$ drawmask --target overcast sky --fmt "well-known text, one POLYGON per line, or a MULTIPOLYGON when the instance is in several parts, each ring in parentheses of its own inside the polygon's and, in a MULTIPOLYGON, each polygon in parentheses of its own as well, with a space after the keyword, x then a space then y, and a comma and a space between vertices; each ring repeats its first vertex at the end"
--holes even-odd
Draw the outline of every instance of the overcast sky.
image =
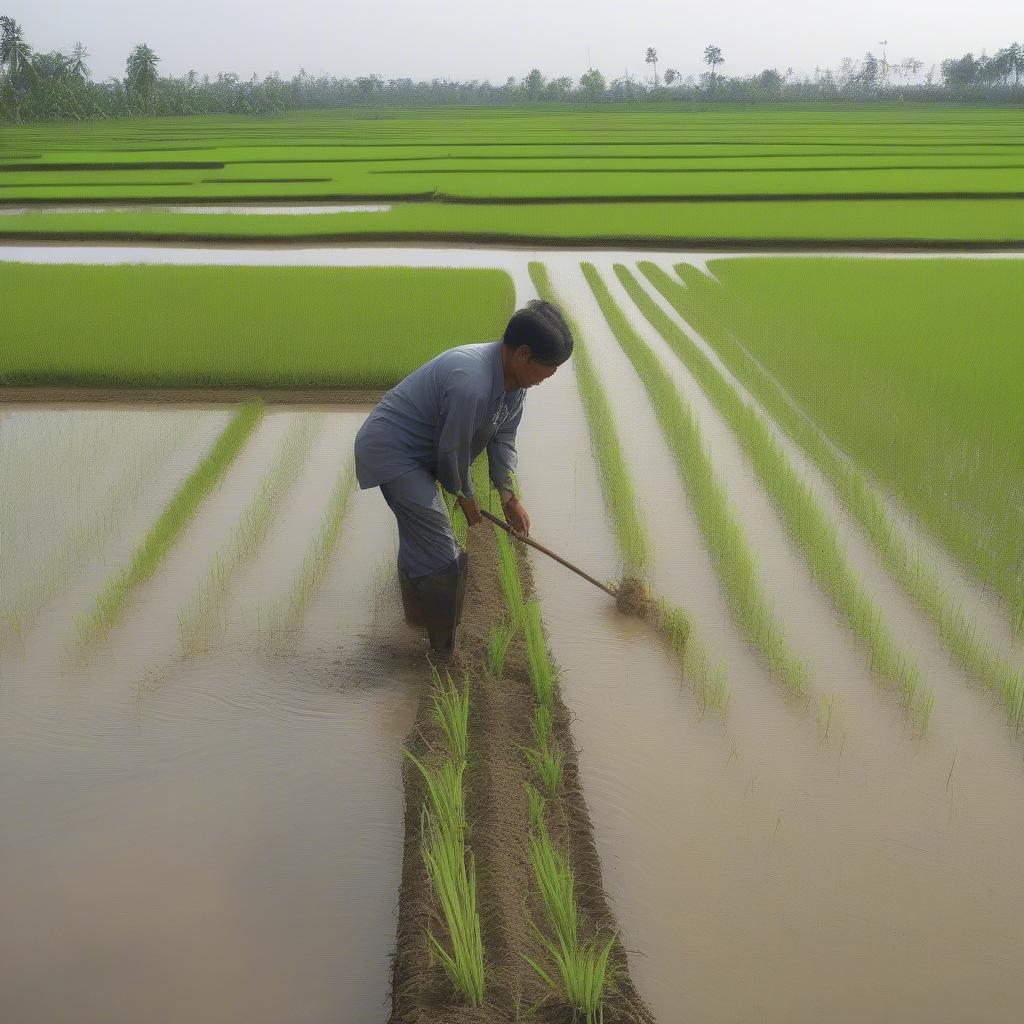
POLYGON ((126 54, 135 43, 145 42, 160 55, 162 74, 237 72, 245 77, 277 71, 287 78, 301 69, 347 77, 376 73, 385 77, 477 79, 500 83, 511 75, 520 78, 536 65, 548 77, 582 74, 590 63, 611 79, 628 70, 635 76, 650 74, 643 60, 648 45, 658 49, 660 72, 671 66, 686 75, 700 73, 702 49, 710 42, 720 46, 726 59, 722 72, 742 75, 770 67, 811 73, 816 65, 835 67, 844 56, 861 56, 870 49, 879 54, 883 39, 891 62, 913 55, 929 65, 951 55, 994 50, 1024 35, 1020 3, 1003 0, 845 0, 779 0, 774 4, 745 0, 714 0, 699 6, 674 0, 441 0, 440 4, 413 0, 291 0, 285 3, 253 0, 0 0, 0 12, 21 21, 28 43, 41 50, 68 49, 78 40, 87 45, 94 79, 122 76, 126 54))

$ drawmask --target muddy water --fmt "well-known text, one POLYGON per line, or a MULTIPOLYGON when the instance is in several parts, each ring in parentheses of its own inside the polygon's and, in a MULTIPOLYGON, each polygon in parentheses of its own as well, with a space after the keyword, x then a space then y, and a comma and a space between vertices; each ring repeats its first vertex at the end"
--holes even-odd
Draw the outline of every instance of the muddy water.
POLYGON ((287 594, 365 409, 327 412, 324 427, 257 560, 242 572, 229 596, 227 640, 208 655, 186 661, 179 657, 176 612, 250 500, 292 418, 309 412, 285 409, 268 412, 256 435, 199 512, 156 576, 136 594, 122 623, 85 661, 67 662, 65 641, 110 568, 122 562, 166 498, 216 436, 227 413, 209 412, 205 439, 165 465, 160 482, 110 549, 46 609, 20 650, 0 661, 0 818, 0 863, 6 883, 0 957, 0 1019, 11 1021, 356 1021, 385 1020, 402 842, 400 746, 413 718, 418 663, 403 655, 361 673, 358 657, 345 660, 349 624, 407 654, 410 645, 391 603, 375 598, 382 587, 373 567, 394 557, 393 539, 368 494, 354 502, 323 588, 312 601, 292 650, 276 655, 260 652, 250 612, 253 603, 270 603, 287 594))
MULTIPOLYGON (((630 969, 660 1019, 801 1021, 1017 1019, 1013 951, 1024 937, 1024 902, 1012 879, 1024 835, 1019 750, 972 710, 923 742, 913 742, 835 626, 811 653, 821 691, 837 690, 849 724, 844 739, 823 744, 812 715, 779 695, 759 659, 735 633, 688 511, 687 502, 629 367, 613 359, 613 340, 592 344, 613 398, 656 546, 656 585, 690 608, 702 636, 728 666, 734 699, 725 723, 699 718, 692 693, 679 686, 676 669, 607 608, 603 598, 554 566, 534 561, 580 747, 587 794, 612 896, 634 957, 630 969)), ((560 374, 529 397, 520 471, 538 537, 605 576, 616 569, 611 536, 598 515, 599 490, 571 374, 560 374)), ((802 583, 796 564, 790 569, 796 614, 781 606, 780 615, 804 654, 802 583)), ((554 285, 575 302, 580 320, 593 324, 581 282, 556 271, 554 285)))

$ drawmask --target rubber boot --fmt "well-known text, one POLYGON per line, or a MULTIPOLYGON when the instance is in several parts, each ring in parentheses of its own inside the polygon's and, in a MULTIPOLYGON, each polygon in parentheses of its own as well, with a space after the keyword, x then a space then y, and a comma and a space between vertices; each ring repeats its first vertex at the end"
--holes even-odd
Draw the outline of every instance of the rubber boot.
POLYGON ((459 557, 455 571, 447 573, 417 577, 414 581, 423 609, 426 626, 432 650, 441 659, 450 658, 454 651, 456 630, 461 618, 468 575, 468 557, 464 551, 459 557))
POLYGON ((426 624, 423 606, 415 582, 399 567, 398 574, 405 621, 412 628, 424 628, 426 624))

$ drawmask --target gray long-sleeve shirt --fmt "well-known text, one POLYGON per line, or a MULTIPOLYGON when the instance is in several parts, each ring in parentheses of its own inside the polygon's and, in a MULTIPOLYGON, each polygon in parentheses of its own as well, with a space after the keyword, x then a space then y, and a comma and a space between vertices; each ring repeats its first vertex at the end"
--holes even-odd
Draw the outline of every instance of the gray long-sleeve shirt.
POLYGON ((487 447, 492 482, 499 488, 508 488, 517 463, 515 436, 522 414, 525 389, 505 391, 500 342, 464 345, 448 350, 419 368, 384 395, 355 437, 356 475, 362 490, 386 483, 413 469, 426 469, 451 493, 473 496, 470 468, 474 459, 487 447))

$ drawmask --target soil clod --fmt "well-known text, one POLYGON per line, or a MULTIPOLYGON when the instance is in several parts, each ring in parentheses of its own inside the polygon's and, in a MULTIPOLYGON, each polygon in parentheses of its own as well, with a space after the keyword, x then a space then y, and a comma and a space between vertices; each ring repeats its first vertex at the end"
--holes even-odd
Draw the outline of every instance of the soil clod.
POLYGON ((635 615, 641 618, 647 618, 652 604, 647 585, 641 578, 626 576, 616 588, 616 604, 619 611, 624 614, 635 615))

